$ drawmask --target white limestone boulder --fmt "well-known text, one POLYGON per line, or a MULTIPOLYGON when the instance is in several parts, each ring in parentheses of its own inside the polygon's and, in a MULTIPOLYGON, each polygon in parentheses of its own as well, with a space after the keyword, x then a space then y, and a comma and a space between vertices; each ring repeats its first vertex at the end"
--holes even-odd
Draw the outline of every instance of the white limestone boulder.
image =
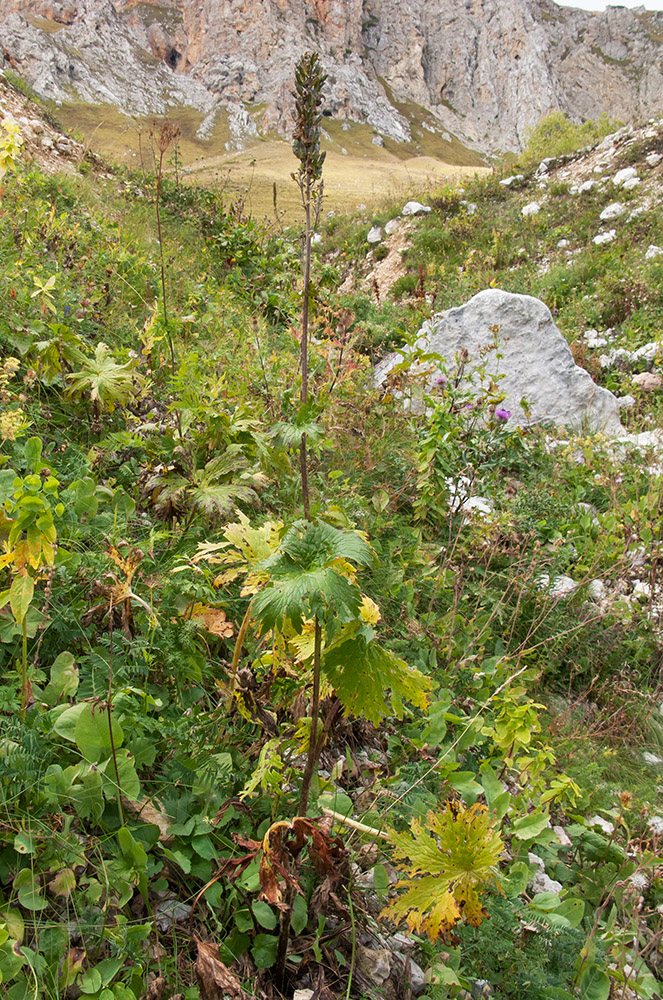
MULTIPOLYGON (((466 350, 469 355, 466 372, 484 363, 487 374, 500 376, 499 387, 505 396, 502 406, 511 412, 511 424, 525 425, 529 422, 549 422, 579 430, 583 428, 616 436, 624 433, 619 417, 617 398, 609 391, 596 385, 586 371, 575 364, 568 344, 556 326, 549 310, 543 302, 531 296, 510 293, 499 289, 487 289, 477 294, 466 304, 437 315, 422 325, 412 350, 438 353, 451 370, 460 351, 466 350), (498 326, 498 350, 486 350, 495 340, 491 328, 498 326), (529 419, 521 404, 523 397, 529 405, 529 419)), ((375 368, 375 384, 384 383, 390 371, 403 362, 403 352, 393 352, 385 357, 375 368)), ((431 387, 439 375, 439 368, 427 365, 425 377, 431 387)), ((418 401, 411 399, 409 405, 416 406, 418 401)))

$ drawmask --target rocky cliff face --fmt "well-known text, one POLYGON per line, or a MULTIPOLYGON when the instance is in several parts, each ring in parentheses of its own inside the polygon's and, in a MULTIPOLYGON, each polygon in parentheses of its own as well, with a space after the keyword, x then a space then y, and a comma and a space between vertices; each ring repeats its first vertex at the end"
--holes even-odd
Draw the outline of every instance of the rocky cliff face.
POLYGON ((261 106, 261 128, 288 132, 294 62, 305 49, 318 51, 328 73, 328 106, 335 116, 366 122, 381 134, 402 141, 409 139, 409 124, 401 105, 409 101, 429 108, 440 127, 485 150, 518 148, 528 127, 558 107, 577 120, 606 113, 630 122, 663 110, 663 14, 614 7, 600 15, 558 6, 550 0, 160 0, 160 4, 138 0, 66 0, 2 0, 0 48, 5 64, 24 76, 38 92, 50 97, 114 103, 129 112, 163 114, 171 104, 186 104, 213 116, 215 107, 224 103, 242 128, 245 103, 261 106))

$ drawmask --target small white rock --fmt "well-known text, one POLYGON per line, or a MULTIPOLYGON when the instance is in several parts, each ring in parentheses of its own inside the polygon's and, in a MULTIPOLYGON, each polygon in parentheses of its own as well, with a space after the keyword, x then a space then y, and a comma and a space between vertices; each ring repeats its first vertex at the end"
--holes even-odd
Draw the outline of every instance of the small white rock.
POLYGON ((617 401, 619 409, 629 409, 636 405, 636 400, 631 394, 627 394, 621 397, 617 397, 617 401))
POLYGON ((384 145, 384 141, 381 135, 375 135, 372 139, 372 144, 379 147, 383 147, 384 145))
POLYGON ((581 184, 578 188, 578 193, 585 193, 590 191, 597 186, 597 181, 590 179, 581 184))
POLYGON ((560 239, 557 243, 557 247, 560 248, 565 248, 569 246, 569 240, 565 239, 560 239))
POLYGON ((314 232, 311 236, 311 243, 312 245, 316 245, 322 242, 322 237, 320 233, 314 232))
POLYGON ((549 574, 543 573, 537 579, 537 588, 542 591, 549 590, 550 596, 554 598, 559 598, 571 595, 578 588, 578 583, 568 576, 561 575, 557 577, 551 582, 549 574))
POLYGON ((609 835, 613 833, 615 828, 613 823, 598 815, 595 815, 587 820, 589 825, 598 827, 605 833, 609 835))
POLYGON ((493 504, 489 499, 479 496, 474 496, 465 500, 462 504, 461 509, 466 513, 476 513, 483 517, 489 515, 493 510, 493 504))
POLYGON ((652 259, 659 256, 663 254, 663 248, 656 245, 650 245, 645 254, 645 259, 652 259))
POLYGON ((619 202, 608 205, 600 214, 600 219, 603 221, 614 219, 622 215, 626 210, 625 206, 619 202))
POLYGON ((426 206, 416 201, 410 201, 403 207, 401 215, 408 216, 420 214, 426 214, 431 212, 431 206, 426 206))
POLYGON ((622 190, 628 191, 633 189, 640 184, 640 179, 637 177, 626 180, 622 186, 622 190))
POLYGON ((376 244, 381 242, 382 238, 382 230, 380 226, 373 226, 369 231, 366 238, 369 244, 376 244))
POLYGON ((552 831, 556 834, 561 845, 565 847, 569 847, 572 846, 572 842, 565 830, 562 826, 554 826, 552 831))
POLYGON ((606 590, 605 583, 599 579, 594 579, 589 584, 587 589, 588 591, 588 595, 593 601, 598 602, 603 599, 606 590))
POLYGON ((627 181, 638 176, 637 171, 634 167, 626 167, 617 172, 613 178, 613 184, 617 187, 621 187, 627 181))
POLYGON ((552 879, 544 872, 537 872, 534 876, 530 883, 532 890, 536 893, 550 892, 559 894, 562 890, 562 883, 552 879))
POLYGON ((524 206, 521 211, 521 214, 526 217, 535 215, 539 213, 541 207, 538 202, 531 202, 524 206))
POLYGON ((663 158, 661 154, 653 151, 647 155, 645 159, 647 164, 652 168, 654 168, 659 165, 659 164, 663 158))
POLYGON ((660 390, 663 386, 663 379, 659 374, 652 372, 643 372, 633 376, 632 381, 642 392, 651 392, 660 390))
POLYGON ((601 233, 594 237, 593 240, 594 244, 599 245, 611 242, 616 238, 616 230, 612 229, 603 233, 601 233))
POLYGON ((385 226, 385 231, 386 235, 391 235, 398 230, 400 223, 399 219, 395 218, 388 221, 385 226))
POLYGON ((663 759, 647 751, 643 752, 643 759, 648 765, 653 766, 658 766, 663 764, 663 759))

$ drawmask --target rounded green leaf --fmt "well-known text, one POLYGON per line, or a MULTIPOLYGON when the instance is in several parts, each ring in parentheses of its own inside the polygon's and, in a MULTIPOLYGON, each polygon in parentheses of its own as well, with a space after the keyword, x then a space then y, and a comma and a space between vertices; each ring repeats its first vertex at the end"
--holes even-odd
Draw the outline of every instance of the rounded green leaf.
POLYGON ((294 900, 292 909, 291 926, 295 935, 300 934, 306 927, 308 923, 308 907, 305 899, 302 895, 297 895, 294 900))
POLYGON ((58 698, 64 697, 68 697, 76 693, 78 687, 79 681, 78 671, 75 665, 74 655, 66 650, 58 655, 51 668, 51 672, 49 688, 53 689, 58 698))
POLYGON ((259 924, 264 928, 268 930, 275 930, 278 921, 276 915, 269 904, 262 900, 255 900, 252 904, 252 910, 255 917, 259 924))
POLYGON ((102 977, 100 973, 96 968, 92 968, 83 973, 78 983, 79 987, 84 994, 90 994, 97 993, 102 987, 102 977))
POLYGON ((593 965, 588 967, 584 972, 581 978, 580 987, 580 994, 581 1000, 608 1000, 610 993, 610 980, 606 973, 597 966, 593 965))
POLYGON ((274 964, 276 959, 278 940, 277 936, 265 934, 258 934, 255 938, 251 953, 256 965, 258 969, 269 968, 274 964))
POLYGON ((89 761, 95 762, 107 759, 111 753, 112 745, 117 750, 122 744, 124 738, 122 728, 112 712, 109 725, 109 717, 106 708, 102 708, 97 704, 86 703, 76 723, 75 730, 75 741, 81 754, 89 761))
POLYGON ((55 721, 53 724, 53 729, 58 735, 71 742, 75 742, 75 733, 76 725, 80 716, 88 707, 86 703, 82 702, 63 709, 59 707, 53 710, 50 714, 51 719, 55 716, 55 721))

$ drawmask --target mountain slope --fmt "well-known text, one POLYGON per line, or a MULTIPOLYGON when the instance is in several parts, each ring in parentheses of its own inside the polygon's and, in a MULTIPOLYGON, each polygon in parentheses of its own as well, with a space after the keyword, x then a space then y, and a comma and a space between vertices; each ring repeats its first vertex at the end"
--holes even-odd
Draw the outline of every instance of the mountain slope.
POLYGON ((396 103, 409 100, 431 110, 437 130, 449 130, 483 151, 519 148, 528 127, 557 107, 576 119, 596 117, 603 112, 625 120, 643 119, 661 110, 663 87, 661 64, 663 14, 614 7, 600 15, 558 6, 550 0, 375 0, 263 0, 259 3, 248 0, 167 0, 160 4, 130 0, 80 0, 73 6, 41 0, 5 0, 2 26, 4 63, 23 76, 43 96, 115 104, 134 114, 162 113, 170 106, 183 104, 208 114, 202 130, 213 128, 215 106, 229 106, 238 133, 250 126, 245 105, 259 106, 258 130, 288 132, 293 66, 304 49, 319 51, 328 74, 328 106, 335 117, 368 123, 378 134, 403 143, 411 139, 411 125, 396 103))

